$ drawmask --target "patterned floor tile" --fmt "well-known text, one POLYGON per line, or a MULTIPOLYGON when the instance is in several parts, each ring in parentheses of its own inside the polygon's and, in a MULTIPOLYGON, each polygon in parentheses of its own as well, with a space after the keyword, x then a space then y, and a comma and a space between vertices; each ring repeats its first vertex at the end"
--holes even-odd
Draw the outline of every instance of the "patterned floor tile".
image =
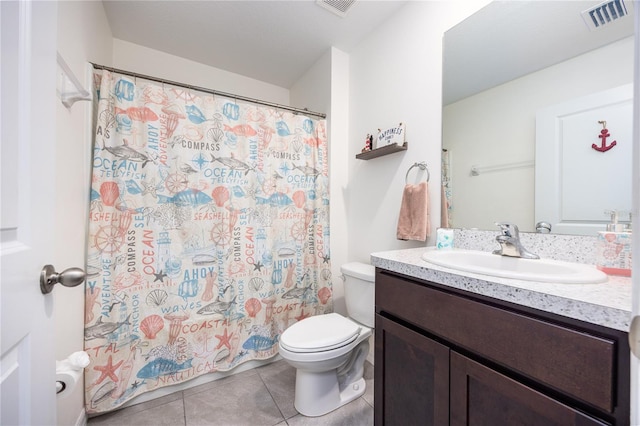
POLYGON ((298 414, 294 406, 295 388, 295 378, 296 372, 295 368, 291 366, 282 359, 272 364, 256 369, 277 405, 285 419, 292 417, 298 414))
POLYGON ((317 417, 307 417, 300 415, 287 419, 288 426, 369 426, 373 425, 374 415, 373 407, 366 402, 363 398, 359 398, 323 416, 317 417))
POLYGON ((185 426, 185 415, 183 399, 181 398, 174 401, 143 410, 131 411, 128 408, 92 418, 88 421, 88 425, 105 426, 130 426, 128 425, 143 426, 147 425, 154 426, 185 426))
POLYGON ((294 407, 295 383, 295 369, 284 361, 280 360, 268 365, 189 389, 102 415, 90 418, 87 423, 90 426, 168 425, 175 426, 197 426, 214 425, 237 426, 314 426, 319 425, 364 426, 373 425, 373 366, 369 362, 365 363, 364 377, 367 384, 367 390, 362 397, 324 416, 312 418, 299 415, 294 407))
POLYGON ((228 382, 206 391, 184 397, 187 426, 223 425, 230 426, 263 425, 268 426, 276 425, 284 420, 276 404, 261 379, 258 375, 251 375, 238 380, 228 382))

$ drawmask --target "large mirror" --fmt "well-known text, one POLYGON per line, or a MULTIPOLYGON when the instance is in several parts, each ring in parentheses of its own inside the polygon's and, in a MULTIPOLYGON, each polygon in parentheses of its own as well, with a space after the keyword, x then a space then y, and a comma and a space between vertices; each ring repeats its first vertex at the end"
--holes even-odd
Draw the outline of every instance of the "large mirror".
MULTIPOLYGON (((493 2, 445 33, 443 68, 443 160, 444 202, 451 206, 445 226, 496 230, 495 221, 509 221, 517 224, 523 232, 536 232, 536 222, 541 220, 554 221, 552 217, 536 217, 536 197, 551 197, 561 211, 585 211, 580 205, 569 205, 577 198, 599 216, 586 218, 576 215, 575 222, 589 222, 588 226, 573 228, 553 226, 552 232, 579 234, 591 234, 604 229, 608 218, 604 210, 631 210, 631 156, 623 151, 630 143, 631 128, 613 118, 598 118, 577 126, 587 137, 585 155, 592 155, 594 160, 583 160, 572 153, 566 154, 571 160, 563 162, 552 158, 536 158, 544 149, 536 148, 536 135, 541 138, 540 115, 565 104, 580 102, 611 90, 632 90, 634 49, 632 1, 614 0, 603 9, 596 9, 602 2, 582 1, 519 1, 493 2), (613 180, 605 185, 618 188, 622 199, 613 201, 595 193, 592 184, 581 184, 587 169, 613 180), (606 128, 611 136, 606 144, 617 139, 618 145, 606 153, 593 151, 592 142, 600 145, 599 132, 606 128), (562 182, 537 179, 558 172, 562 173, 562 182), (578 187, 567 187, 569 181, 577 182, 578 187)), ((544 142, 553 147, 566 146, 567 142, 551 140, 544 136, 544 142)))

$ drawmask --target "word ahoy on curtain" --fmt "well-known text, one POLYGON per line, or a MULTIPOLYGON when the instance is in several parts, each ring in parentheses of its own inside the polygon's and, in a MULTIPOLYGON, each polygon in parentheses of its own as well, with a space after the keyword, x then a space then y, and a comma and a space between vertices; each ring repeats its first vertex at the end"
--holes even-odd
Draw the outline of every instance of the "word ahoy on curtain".
POLYGON ((88 414, 110 411, 142 393, 216 371, 227 371, 247 361, 275 357, 279 335, 295 321, 332 310, 329 219, 328 164, 326 122, 277 108, 103 70, 94 72, 95 125, 89 219, 85 320, 85 349, 92 359, 85 376, 86 407, 88 414))

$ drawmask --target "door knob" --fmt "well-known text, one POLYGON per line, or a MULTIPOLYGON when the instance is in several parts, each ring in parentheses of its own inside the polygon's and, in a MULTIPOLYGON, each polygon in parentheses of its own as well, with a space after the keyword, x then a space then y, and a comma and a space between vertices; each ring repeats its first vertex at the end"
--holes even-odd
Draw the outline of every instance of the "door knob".
POLYGON ((74 287, 83 283, 86 277, 86 273, 80 268, 70 268, 66 269, 60 273, 57 273, 52 265, 45 265, 41 271, 40 282, 40 287, 43 294, 47 294, 51 292, 55 284, 59 283, 66 287, 74 287))

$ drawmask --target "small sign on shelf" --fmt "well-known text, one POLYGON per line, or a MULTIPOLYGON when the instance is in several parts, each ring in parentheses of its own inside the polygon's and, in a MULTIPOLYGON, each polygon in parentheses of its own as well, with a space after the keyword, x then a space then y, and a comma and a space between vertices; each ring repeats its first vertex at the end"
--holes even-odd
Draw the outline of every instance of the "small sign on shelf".
POLYGON ((380 148, 389 145, 396 144, 400 146, 404 145, 405 139, 405 127, 402 121, 399 125, 386 129, 378 129, 378 133, 376 138, 374 142, 375 146, 372 148, 380 148))

